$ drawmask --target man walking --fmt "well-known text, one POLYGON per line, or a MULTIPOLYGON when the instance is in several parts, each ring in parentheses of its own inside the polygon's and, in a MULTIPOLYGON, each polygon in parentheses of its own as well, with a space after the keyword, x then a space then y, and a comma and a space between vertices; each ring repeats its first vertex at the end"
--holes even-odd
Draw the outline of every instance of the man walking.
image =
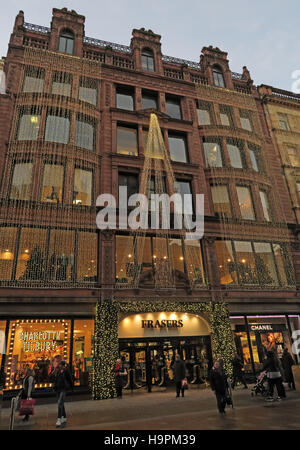
POLYGON ((172 366, 173 371, 174 375, 174 378, 176 386, 176 398, 180 397, 180 391, 182 395, 183 398, 184 396, 184 389, 182 385, 182 380, 186 378, 186 367, 184 361, 181 360, 180 355, 177 354, 175 357, 175 361, 172 366))
POLYGON ((210 376, 210 382, 212 390, 214 391, 216 396, 218 409, 220 414, 225 414, 226 398, 226 394, 228 387, 227 381, 225 376, 223 370, 221 370, 219 361, 215 361, 215 362, 211 371, 210 376))
POLYGON ((56 427, 59 427, 66 423, 67 419, 64 403, 68 389, 73 391, 73 381, 69 370, 66 365, 66 361, 62 360, 59 365, 56 374, 54 384, 54 389, 57 394, 58 398, 58 416, 56 424, 56 427))
POLYGON ((243 364, 241 360, 238 355, 239 354, 235 354, 235 356, 233 360, 232 359, 233 371, 233 378, 232 389, 234 389, 235 385, 238 382, 236 381, 240 381, 243 383, 244 387, 244 389, 247 389, 248 387, 246 383, 245 378, 243 372, 243 364))

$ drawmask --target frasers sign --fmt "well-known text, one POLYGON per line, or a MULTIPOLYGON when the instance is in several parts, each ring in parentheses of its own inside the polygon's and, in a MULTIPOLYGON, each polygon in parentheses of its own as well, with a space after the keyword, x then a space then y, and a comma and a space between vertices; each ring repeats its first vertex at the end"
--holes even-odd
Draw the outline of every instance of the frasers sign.
POLYGON ((34 351, 54 351, 57 345, 56 341, 61 340, 61 331, 44 331, 40 332, 20 332, 20 340, 23 341, 23 349, 25 352, 34 351))
POLYGON ((141 322, 142 328, 156 329, 167 328, 182 328, 183 326, 183 320, 142 320, 141 322))

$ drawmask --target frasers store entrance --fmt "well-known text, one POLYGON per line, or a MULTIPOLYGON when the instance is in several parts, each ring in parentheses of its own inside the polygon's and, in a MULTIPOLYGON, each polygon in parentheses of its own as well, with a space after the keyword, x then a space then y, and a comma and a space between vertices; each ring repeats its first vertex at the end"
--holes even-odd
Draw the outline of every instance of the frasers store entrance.
POLYGON ((206 385, 208 378, 208 372, 212 365, 211 336, 211 331, 206 319, 199 315, 180 313, 149 313, 133 315, 122 318, 119 324, 119 352, 127 371, 125 378, 124 389, 135 390, 143 388, 158 390, 171 386, 175 383, 172 367, 176 354, 179 354, 186 364, 187 374, 190 385, 206 385))

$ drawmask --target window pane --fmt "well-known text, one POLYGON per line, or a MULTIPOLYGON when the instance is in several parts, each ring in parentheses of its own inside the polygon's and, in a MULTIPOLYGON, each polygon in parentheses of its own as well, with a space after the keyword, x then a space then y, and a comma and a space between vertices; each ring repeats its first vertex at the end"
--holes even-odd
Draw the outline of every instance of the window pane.
POLYGON ((64 167, 61 165, 45 164, 44 168, 42 190, 41 201, 49 203, 62 203, 62 191, 63 185, 64 167))
POLYGON ((221 124, 224 126, 230 126, 230 122, 229 115, 226 113, 220 113, 221 124))
POLYGON ((166 112, 170 117, 178 119, 181 119, 181 114, 180 99, 166 98, 166 112))
POLYGON ((219 70, 214 70, 213 72, 214 84, 217 86, 221 87, 225 87, 225 85, 223 76, 222 72, 218 71, 219 70))
POLYGON ((0 280, 11 280, 15 249, 17 233, 17 227, 0 227, 0 280))
POLYGON ((275 267, 275 263, 270 243, 254 243, 256 266, 256 268, 260 284, 263 285, 278 285, 278 279, 275 267))
POLYGON ((116 94, 116 107, 122 109, 134 111, 134 92, 130 89, 123 88, 121 87, 117 87, 116 94))
POLYGON ((32 177, 32 173, 33 163, 16 163, 14 166, 12 182, 10 190, 10 199, 17 200, 30 200, 31 182, 32 177))
POLYGON ((92 364, 94 341, 94 320, 74 320, 74 325, 73 358, 74 382, 74 386, 84 386, 88 387, 92 374, 92 364))
POLYGON ((24 281, 31 280, 41 281, 45 279, 46 269, 45 255, 46 243, 46 235, 47 237, 46 229, 28 228, 22 228, 18 254, 17 268, 16 275, 16 279, 24 281))
POLYGON ((250 193, 250 189, 246 187, 236 186, 238 198, 241 213, 242 219, 253 220, 255 220, 254 210, 253 210, 251 194, 250 193))
POLYGON ((264 191, 260 191, 260 197, 263 209, 264 215, 265 220, 267 221, 271 221, 270 209, 268 199, 266 194, 264 191))
POLYGON ((75 168, 74 179, 73 205, 86 205, 90 206, 92 197, 92 171, 75 168))
POLYGON ((287 147, 287 151, 289 159, 290 164, 294 167, 299 167, 300 165, 300 159, 299 157, 297 148, 293 147, 287 147))
POLYGON ((157 95, 153 94, 147 94, 143 93, 142 96, 142 109, 158 109, 157 99, 157 95))
POLYGON ((93 150, 94 148, 94 127, 92 124, 78 120, 76 120, 75 141, 75 145, 86 149, 93 150))
POLYGON ((203 142, 204 152, 207 166, 210 167, 222 167, 223 165, 221 152, 221 148, 219 144, 215 142, 203 142))
POLYGON ((92 88, 81 86, 79 88, 79 100, 80 100, 96 105, 97 101, 97 90, 96 88, 92 88))
POLYGON ((45 141, 49 142, 53 142, 67 144, 69 141, 70 124, 70 120, 67 118, 52 115, 48 115, 47 117, 45 135, 45 141))
MULTIPOLYGON (((151 238, 149 237, 136 237, 136 243, 137 241, 136 248, 137 256, 136 260, 136 264, 142 264, 142 268, 141 270, 142 272, 153 271, 153 258, 151 244, 151 238)), ((133 261, 132 257, 130 261, 133 261)))
POLYGON ((197 109, 198 120, 198 124, 201 125, 209 125, 211 124, 211 120, 210 111, 206 109, 197 109))
POLYGON ((173 270, 177 270, 184 273, 185 272, 184 267, 184 259, 182 249, 182 241, 179 239, 169 239, 169 250, 170 254, 171 264, 173 270))
POLYGON ((218 264, 220 277, 220 284, 237 284, 237 274, 234 259, 231 241, 224 241, 216 240, 216 248, 218 264))
POLYGON ((231 165, 234 168, 243 168, 243 165, 241 155, 241 150, 236 145, 228 144, 227 142, 227 147, 231 165))
POLYGON ((212 198, 214 207, 214 211, 218 216, 223 217, 224 216, 230 218, 232 217, 231 207, 227 186, 211 186, 212 198))
POLYGON ((249 149, 249 152, 252 165, 253 170, 256 170, 254 171, 259 172, 259 168, 257 159, 257 155, 256 154, 253 150, 249 149))
POLYGON ((119 173, 119 186, 126 186, 127 188, 127 198, 139 192, 139 179, 138 175, 133 174, 119 173))
POLYGON ((287 274, 288 266, 287 264, 286 266, 286 256, 283 247, 279 244, 272 244, 274 253, 275 259, 276 264, 280 279, 282 285, 287 286, 285 285, 294 284, 289 282, 288 280, 287 274))
POLYGON ((69 83, 63 82, 53 81, 52 88, 52 94, 61 95, 70 97, 71 95, 71 84, 69 83))
POLYGON ((67 230, 51 230, 50 237, 49 254, 48 267, 48 271, 47 276, 48 280, 65 281, 73 281, 75 278, 75 271, 74 273, 75 265, 74 251, 75 241, 75 231, 67 230))
POLYGON ((278 117, 280 128, 286 131, 288 131, 289 130, 289 126, 287 116, 283 114, 278 113, 278 117))
POLYGON ((117 153, 134 156, 138 156, 137 139, 137 130, 135 129, 123 127, 118 126, 117 131, 117 153))
POLYGON ((191 185, 190 181, 176 180, 174 184, 174 192, 178 192, 181 195, 182 199, 182 205, 186 209, 182 210, 188 214, 193 214, 193 203, 191 185), (188 195, 188 198, 183 196, 188 195))
POLYGON ((32 76, 26 75, 24 80, 23 91, 23 92, 28 93, 42 93, 43 91, 44 84, 44 80, 45 79, 32 76))
POLYGON ((186 267, 188 277, 196 286, 205 284, 205 276, 201 250, 200 242, 195 240, 184 240, 185 253, 185 257, 186 267))
POLYGON ((125 284, 130 282, 133 278, 133 263, 134 259, 133 238, 134 237, 128 236, 117 235, 116 238, 116 282, 125 284))
POLYGON ((245 117, 240 117, 241 125, 242 128, 249 131, 252 131, 252 128, 251 123, 249 118, 245 117))
POLYGON ((171 160, 173 161, 182 162, 188 162, 187 155, 186 142, 184 137, 180 137, 174 136, 169 135, 169 144, 171 160))
POLYGON ((59 51, 64 53, 73 54, 74 46, 74 39, 70 37, 60 36, 59 43, 59 51))
POLYGON ((77 280, 80 281, 93 282, 97 281, 97 265, 98 243, 98 237, 97 233, 91 232, 78 232, 77 265, 77 280))
POLYGON ((250 242, 236 241, 234 242, 236 254, 236 264, 238 269, 239 275, 239 281, 241 285, 248 284, 258 284, 257 275, 255 271, 255 262, 251 244, 250 242))
POLYGON ((18 131, 18 135, 17 139, 20 140, 35 140, 38 138, 38 134, 40 125, 40 115, 34 114, 23 114, 20 118, 18 131))
POLYGON ((141 63, 142 61, 142 69, 147 70, 154 71, 154 59, 152 51, 144 50, 142 52, 141 63))

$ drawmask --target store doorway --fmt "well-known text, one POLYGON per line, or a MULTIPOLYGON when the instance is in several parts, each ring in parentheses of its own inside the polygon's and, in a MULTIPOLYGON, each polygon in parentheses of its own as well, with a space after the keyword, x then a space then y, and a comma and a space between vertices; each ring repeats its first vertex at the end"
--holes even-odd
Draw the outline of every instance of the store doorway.
POLYGON ((159 338, 154 341, 149 339, 132 339, 128 340, 124 339, 119 339, 119 346, 120 356, 123 362, 127 372, 124 382, 124 389, 133 391, 145 388, 148 391, 168 388, 174 385, 173 364, 177 353, 186 364, 186 375, 191 385, 197 385, 206 383, 208 379, 208 374, 212 364, 211 340, 209 336, 200 336, 199 337, 159 338))

